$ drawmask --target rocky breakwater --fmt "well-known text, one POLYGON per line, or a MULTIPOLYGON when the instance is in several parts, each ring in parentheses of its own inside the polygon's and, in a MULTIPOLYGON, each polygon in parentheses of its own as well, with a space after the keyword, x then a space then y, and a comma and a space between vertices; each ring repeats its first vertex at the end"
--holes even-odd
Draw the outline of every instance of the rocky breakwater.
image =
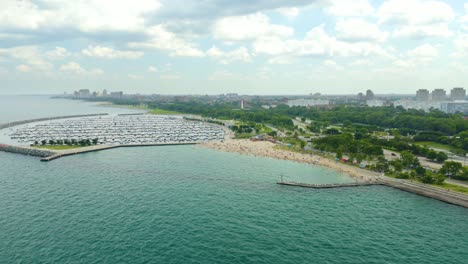
POLYGON ((20 147, 3 144, 0 144, 0 151, 14 153, 44 158, 47 157, 57 154, 55 152, 46 150, 29 148, 24 147, 20 147))

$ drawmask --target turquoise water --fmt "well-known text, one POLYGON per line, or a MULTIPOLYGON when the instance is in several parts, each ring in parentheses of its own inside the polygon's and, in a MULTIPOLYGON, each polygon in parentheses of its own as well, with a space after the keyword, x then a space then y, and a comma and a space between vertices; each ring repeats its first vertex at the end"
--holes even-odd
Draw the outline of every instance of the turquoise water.
POLYGON ((0 152, 0 263, 468 263, 468 209, 385 187, 365 187, 318 190, 281 186, 274 183, 283 175, 285 179, 318 183, 351 181, 347 177, 323 168, 285 161, 220 152, 193 146, 122 148, 67 157, 48 163, 42 163, 35 158, 0 152))

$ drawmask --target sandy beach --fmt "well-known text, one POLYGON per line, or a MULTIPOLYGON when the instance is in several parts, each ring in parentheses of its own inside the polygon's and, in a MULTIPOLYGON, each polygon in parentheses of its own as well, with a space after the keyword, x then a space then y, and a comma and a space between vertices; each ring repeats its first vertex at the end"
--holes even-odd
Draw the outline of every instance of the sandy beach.
POLYGON ((200 144, 200 146, 223 151, 232 152, 250 155, 275 158, 279 159, 312 164, 327 167, 346 174, 360 181, 370 181, 379 175, 378 173, 362 169, 329 159, 318 155, 304 154, 281 149, 275 148, 276 144, 266 141, 251 141, 247 139, 234 139, 230 140, 226 140, 223 142, 209 142, 200 144))

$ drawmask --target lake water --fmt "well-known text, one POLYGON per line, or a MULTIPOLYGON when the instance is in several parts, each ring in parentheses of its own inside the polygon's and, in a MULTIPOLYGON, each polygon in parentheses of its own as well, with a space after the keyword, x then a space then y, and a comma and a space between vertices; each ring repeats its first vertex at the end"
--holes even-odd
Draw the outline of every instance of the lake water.
MULTIPOLYGON (((285 179, 314 183, 339 182, 351 182, 348 177, 327 169, 291 162, 215 151, 195 146, 123 148, 67 157, 43 164, 36 158, 0 152, 0 263, 468 263, 468 210, 464 208, 382 186, 318 190, 281 186, 274 183, 283 175, 285 179)), ((121 109, 97 107, 93 104, 74 101, 52 100, 45 97, 0 97, 0 122, 50 116, 87 113, 126 111, 121 109)))

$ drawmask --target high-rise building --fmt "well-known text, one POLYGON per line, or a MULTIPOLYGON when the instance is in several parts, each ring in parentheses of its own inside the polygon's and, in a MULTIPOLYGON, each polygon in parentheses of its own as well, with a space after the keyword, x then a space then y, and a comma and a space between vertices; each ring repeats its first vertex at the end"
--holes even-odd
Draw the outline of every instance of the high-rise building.
POLYGON ((465 89, 460 87, 456 87, 451 90, 450 95, 451 100, 465 100, 466 95, 466 91, 465 89))
POLYGON ((468 115, 468 102, 464 101, 465 102, 447 102, 441 103, 441 110, 446 113, 450 113, 452 114, 457 113, 461 113, 466 116, 468 115))
POLYGON ((375 97, 373 92, 371 91, 373 90, 367 90, 366 93, 366 100, 373 100, 374 98, 375 97))
POLYGON ((248 104, 247 100, 243 99, 241 99, 240 104, 241 109, 243 109, 247 108, 248 104))
POLYGON ((88 98, 92 95, 91 94, 89 89, 80 89, 78 92, 78 97, 81 98, 88 98))
POLYGON ((106 89, 104 89, 102 93, 103 98, 104 97, 107 97, 108 95, 108 93, 106 89))
POLYGON ((419 89, 416 93, 416 100, 419 101, 429 101, 429 96, 430 98, 429 94, 430 95, 428 90, 426 89, 419 89))
POLYGON ((443 89, 435 89, 434 91, 433 89, 431 96, 432 94, 432 101, 442 101, 446 100, 446 91, 443 89))
POLYGON ((120 99, 123 97, 123 92, 121 91, 119 92, 112 92, 110 93, 110 97, 120 99))
POLYGON ((365 101, 366 98, 365 97, 363 93, 358 93, 357 98, 358 101, 365 101))

